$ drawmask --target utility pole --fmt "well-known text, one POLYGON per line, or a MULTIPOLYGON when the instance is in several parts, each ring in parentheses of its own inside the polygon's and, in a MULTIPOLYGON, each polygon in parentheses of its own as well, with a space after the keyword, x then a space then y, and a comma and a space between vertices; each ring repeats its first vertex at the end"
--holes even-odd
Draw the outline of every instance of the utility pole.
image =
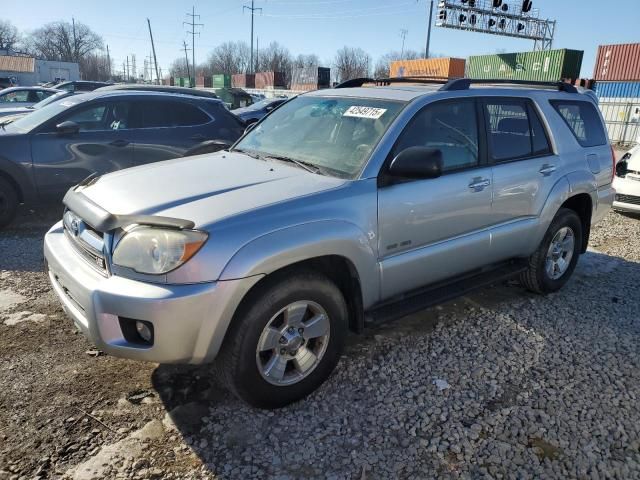
POLYGON ((195 88, 196 79, 195 78, 196 74, 195 59, 195 34, 200 35, 200 32, 196 32, 196 27, 204 27, 204 24, 200 23, 195 23, 196 18, 200 20, 200 15, 195 15, 195 7, 192 7, 192 14, 187 13, 186 15, 191 17, 191 22, 183 22, 183 25, 188 25, 191 27, 191 31, 186 32, 192 35, 192 49, 191 47, 192 54, 192 58, 193 72, 194 74, 193 79, 192 83, 190 79, 191 88, 195 88))
POLYGON ((250 73, 255 73, 255 67, 253 62, 254 54, 254 15, 256 10, 262 12, 262 8, 258 7, 254 7, 254 0, 251 0, 251 7, 247 6, 243 6, 243 11, 246 9, 251 11, 251 45, 250 68, 250 73))
POLYGON ((111 77, 111 60, 110 55, 109 46, 107 43, 106 47, 107 51, 107 72, 108 78, 110 81, 111 77))
POLYGON ((432 22, 433 10, 434 4, 434 0, 431 0, 430 4, 429 15, 428 25, 427 36, 425 54, 425 58, 429 58, 430 54, 430 42, 431 38, 432 22))
POLYGON ((137 83, 137 73, 136 62, 136 58, 135 54, 132 54, 132 76, 134 79, 135 83, 137 83))
POLYGON ((190 71, 189 69, 188 56, 187 51, 191 49, 188 49, 186 41, 183 41, 183 47, 185 55, 185 59, 188 77, 191 79, 190 71))
POLYGON ((122 67, 122 80, 126 82, 126 71, 125 62, 123 62, 122 67))
POLYGON ((259 65, 259 38, 260 37, 256 36, 256 55, 255 70, 257 70, 259 65))
POLYGON ((126 61, 126 78, 127 78, 126 82, 129 83, 130 79, 129 61, 129 57, 127 54, 126 61))
POLYGON ((408 30, 406 29, 401 29, 400 32, 400 36, 402 39, 402 44, 401 55, 400 59, 403 60, 404 56, 404 50, 406 37, 408 33, 408 30))
POLYGON ((77 48, 77 40, 75 24, 75 19, 76 18, 72 17, 72 21, 73 39, 73 51, 72 55, 75 62, 78 62, 78 58, 77 53, 78 49, 77 48))
POLYGON ((147 18, 148 25, 150 36, 152 48, 154 64, 155 65, 156 77, 158 81, 159 84, 160 82, 160 76, 158 73, 158 68, 156 54, 153 37, 151 27, 150 20, 147 18))

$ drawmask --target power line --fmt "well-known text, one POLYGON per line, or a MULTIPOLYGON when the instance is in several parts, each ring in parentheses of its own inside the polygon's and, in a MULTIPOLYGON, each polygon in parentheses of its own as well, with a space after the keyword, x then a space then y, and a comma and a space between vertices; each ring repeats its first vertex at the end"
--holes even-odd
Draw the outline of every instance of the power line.
POLYGON ((190 80, 190 85, 195 88, 195 78, 196 74, 195 69, 195 34, 200 35, 200 31, 196 32, 196 27, 204 27, 204 24, 195 22, 196 18, 199 20, 201 15, 195 15, 195 7, 192 7, 192 14, 187 13, 186 15, 191 17, 191 22, 183 22, 183 25, 188 25, 191 27, 191 31, 186 32, 192 35, 192 62, 194 73, 193 83, 191 80, 191 76, 189 76, 190 80))
POLYGON ((245 9, 252 11, 251 12, 251 44, 250 67, 250 73, 255 73, 255 68, 253 60, 254 46, 254 17, 255 11, 260 11, 262 14, 262 8, 254 6, 254 0, 251 0, 251 7, 243 6, 243 13, 245 9))

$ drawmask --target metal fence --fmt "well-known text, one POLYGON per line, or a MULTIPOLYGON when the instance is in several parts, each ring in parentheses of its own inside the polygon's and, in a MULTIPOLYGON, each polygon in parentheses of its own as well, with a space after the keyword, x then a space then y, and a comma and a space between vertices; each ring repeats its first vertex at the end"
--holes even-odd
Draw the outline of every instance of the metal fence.
POLYGON ((623 147, 628 147, 636 145, 640 142, 640 98, 601 98, 598 103, 605 121, 611 143, 623 147))

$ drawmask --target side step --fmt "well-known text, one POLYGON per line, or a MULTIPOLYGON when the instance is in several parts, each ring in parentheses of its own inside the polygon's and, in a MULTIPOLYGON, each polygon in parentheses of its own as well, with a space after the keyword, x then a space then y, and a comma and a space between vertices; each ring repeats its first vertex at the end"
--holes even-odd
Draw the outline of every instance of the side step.
POLYGON ((397 319, 464 295, 472 291, 494 283, 502 282, 526 270, 527 265, 525 260, 519 260, 505 264, 501 264, 489 270, 477 271, 458 278, 419 289, 404 295, 400 298, 385 302, 374 307, 371 311, 367 312, 367 323, 381 323, 397 319))

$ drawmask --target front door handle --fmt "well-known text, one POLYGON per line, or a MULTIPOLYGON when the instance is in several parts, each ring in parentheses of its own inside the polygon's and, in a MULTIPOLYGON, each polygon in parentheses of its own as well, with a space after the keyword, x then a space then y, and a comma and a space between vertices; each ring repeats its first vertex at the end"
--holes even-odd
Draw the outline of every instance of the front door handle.
POLYGON ((129 145, 130 142, 126 140, 120 139, 118 140, 117 140, 110 142, 110 145, 116 147, 124 147, 128 145, 129 145))
POLYGON ((491 184, 490 180, 485 178, 479 177, 475 177, 468 186, 471 189, 476 192, 479 192, 483 190, 491 184))
POLYGON ((555 165, 550 164, 546 164, 542 166, 542 168, 538 172, 544 176, 548 176, 552 174, 552 173, 556 171, 556 169, 555 165))

